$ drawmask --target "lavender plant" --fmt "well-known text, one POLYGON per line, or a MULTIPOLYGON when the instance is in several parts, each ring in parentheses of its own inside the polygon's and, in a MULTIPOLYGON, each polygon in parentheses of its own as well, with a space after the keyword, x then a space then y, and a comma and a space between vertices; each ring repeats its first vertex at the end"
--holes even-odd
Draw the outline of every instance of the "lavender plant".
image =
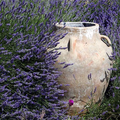
POLYGON ((64 95, 64 91, 58 88, 62 85, 58 85, 56 79, 60 74, 53 66, 54 62, 55 64, 56 59, 60 53, 59 53, 53 49, 50 51, 46 51, 50 48, 54 48, 58 44, 58 40, 63 36, 59 35, 56 36, 52 29, 53 23, 55 18, 51 12, 45 12, 44 2, 34 1, 26 1, 24 0, 15 2, 17 1, 12 0, 8 2, 4 0, 0 2, 0 116, 1 120, 5 120, 10 119, 14 120, 18 119, 31 120, 35 119, 39 120, 41 117, 41 113, 44 109, 45 113, 44 118, 47 119, 62 119, 64 111, 60 105, 58 97, 64 95))

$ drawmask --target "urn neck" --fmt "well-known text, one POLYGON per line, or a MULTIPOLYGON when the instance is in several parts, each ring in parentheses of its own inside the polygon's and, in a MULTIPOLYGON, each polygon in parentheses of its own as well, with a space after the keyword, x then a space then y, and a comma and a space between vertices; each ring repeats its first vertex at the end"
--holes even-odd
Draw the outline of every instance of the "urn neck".
POLYGON ((85 37, 88 39, 92 39, 93 37, 93 35, 98 34, 99 34, 99 25, 97 23, 89 22, 63 22, 59 23, 56 23, 56 28, 60 30, 61 32, 65 33, 69 33, 70 36, 70 34, 75 36, 79 38, 79 40, 81 40, 85 37))

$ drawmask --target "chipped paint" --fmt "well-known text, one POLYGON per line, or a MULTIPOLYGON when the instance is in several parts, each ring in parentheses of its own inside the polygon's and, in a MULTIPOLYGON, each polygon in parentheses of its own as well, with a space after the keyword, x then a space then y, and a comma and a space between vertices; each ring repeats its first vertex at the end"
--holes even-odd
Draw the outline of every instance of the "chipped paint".
POLYGON ((93 61, 92 61, 88 64, 89 66, 93 64, 93 61))

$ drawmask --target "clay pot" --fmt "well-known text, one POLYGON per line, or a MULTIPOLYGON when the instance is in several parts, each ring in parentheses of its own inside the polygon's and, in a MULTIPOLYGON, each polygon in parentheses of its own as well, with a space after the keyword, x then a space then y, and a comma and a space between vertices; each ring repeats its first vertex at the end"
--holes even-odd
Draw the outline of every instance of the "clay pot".
POLYGON ((58 22, 56 25, 56 34, 67 33, 68 33, 64 38, 59 40, 60 44, 58 44, 56 48, 63 47, 67 47, 69 48, 64 50, 60 50, 58 51, 62 53, 61 54, 58 58, 56 64, 55 62, 55 67, 59 69, 62 73, 60 77, 58 79, 58 83, 64 85, 60 88, 68 91, 66 92, 65 96, 61 99, 66 102, 70 99, 74 100, 74 104, 70 107, 70 112, 74 113, 78 112, 84 108, 86 104, 90 103, 92 99, 95 103, 100 103, 102 100, 104 96, 105 91, 108 86, 110 78, 110 74, 111 74, 109 70, 112 66, 112 62, 110 59, 110 57, 112 53, 111 41, 108 37, 104 35, 100 35, 99 30, 99 25, 95 23, 89 22, 62 22, 59 24, 58 22), (61 63, 66 61, 66 64, 73 64, 63 69, 64 65, 58 64, 61 63), (70 84, 67 87, 66 84, 70 84), (104 37, 104 42, 103 40, 104 37))

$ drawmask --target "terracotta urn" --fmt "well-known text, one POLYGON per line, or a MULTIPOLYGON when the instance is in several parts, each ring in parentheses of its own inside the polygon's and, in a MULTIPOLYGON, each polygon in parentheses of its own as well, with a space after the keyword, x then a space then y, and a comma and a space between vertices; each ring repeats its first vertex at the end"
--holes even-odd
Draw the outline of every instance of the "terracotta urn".
POLYGON ((69 111, 73 113, 77 113, 78 112, 84 108, 86 104, 90 103, 92 99, 95 103, 101 103, 102 100, 107 87, 108 87, 109 82, 111 73, 109 69, 112 68, 112 62, 110 58, 112 51, 111 43, 110 39, 106 36, 104 35, 100 35, 99 30, 99 25, 95 23, 89 22, 62 22, 60 23, 56 23, 56 34, 67 33, 67 35, 63 38, 58 41, 60 42, 56 47, 56 48, 63 47, 67 47, 67 49, 62 49, 58 51, 61 52, 61 53, 57 60, 56 64, 55 62, 55 67, 59 69, 58 70, 62 72, 61 76, 57 79, 59 84, 63 84, 62 85, 61 89, 63 89, 67 91, 62 99, 62 100, 68 102, 71 98, 74 102, 75 103, 71 106, 69 111), (62 68, 65 66, 59 63, 63 63, 64 62, 67 64, 72 64, 65 68, 62 68))

